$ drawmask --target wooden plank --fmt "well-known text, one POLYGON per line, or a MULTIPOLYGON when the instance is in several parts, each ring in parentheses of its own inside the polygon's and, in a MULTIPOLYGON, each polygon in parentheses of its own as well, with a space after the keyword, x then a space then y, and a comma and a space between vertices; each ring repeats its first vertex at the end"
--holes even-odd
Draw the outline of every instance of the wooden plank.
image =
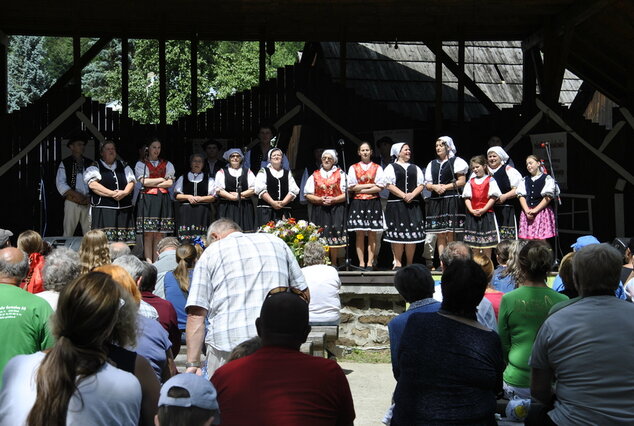
POLYGON ((129 40, 126 38, 122 38, 121 41, 122 50, 121 59, 121 83, 122 87, 121 96, 121 116, 126 120, 129 116, 129 40))
POLYGON ((321 118, 325 121, 332 127, 341 133, 345 137, 353 142, 359 146, 362 142, 358 137, 351 133, 335 122, 328 116, 314 103, 309 99, 301 92, 297 92, 296 95, 297 97, 304 105, 312 110, 321 118))
POLYGON ((75 114, 79 119, 86 127, 89 132, 102 144, 104 143, 106 139, 100 131, 82 111, 77 111, 75 114))
POLYGON ((536 115, 523 126, 520 130, 509 142, 504 148, 506 152, 509 152, 515 144, 530 132, 530 130, 536 126, 541 120, 543 116, 543 112, 539 111, 536 115))
MULTIPOLYGON (((623 120, 621 120, 615 125, 605 137, 599 149, 600 152, 603 152, 614 138, 624 126, 627 123, 623 120)), ((623 234, 618 234, 621 235, 623 234)))
MULTIPOLYGON (((459 79, 458 82, 458 123, 461 124, 464 122, 464 97, 465 99, 464 82, 459 79)), ((461 74, 465 74, 465 40, 461 38, 459 41, 458 50, 458 61, 459 69, 461 74)))

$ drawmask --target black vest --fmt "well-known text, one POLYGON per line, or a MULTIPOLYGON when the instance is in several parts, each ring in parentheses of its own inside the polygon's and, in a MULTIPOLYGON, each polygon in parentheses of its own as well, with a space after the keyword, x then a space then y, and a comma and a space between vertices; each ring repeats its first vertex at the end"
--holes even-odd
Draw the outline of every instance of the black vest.
MULTIPOLYGON (((409 164, 407 169, 393 163, 392 166, 394 171, 395 177, 395 185, 402 191, 406 193, 410 193, 416 188, 417 184, 417 167, 413 164, 409 164)), ((388 200, 402 200, 390 192, 388 200)))
MULTIPOLYGON (((70 156, 62 160, 65 169, 66 181, 67 185, 73 190, 76 190, 76 174, 80 171, 74 168, 75 159, 71 156, 70 156)), ((85 157, 82 157, 82 166, 83 168, 82 173, 84 173, 86 169, 92 165, 93 161, 85 157)))
POLYGON ((526 201, 529 207, 533 208, 539 204, 543 198, 541 193, 545 185, 546 179, 546 175, 542 174, 537 180, 533 181, 530 176, 525 176, 526 197, 526 201))
POLYGON ((264 156, 261 149, 260 145, 258 143, 250 152, 250 168, 252 172, 256 175, 262 167, 261 164, 263 160, 264 156))
MULTIPOLYGON (((431 169, 432 181, 433 184, 447 184, 451 183, 455 176, 451 174, 454 169, 454 164, 457 157, 452 157, 447 161, 441 164, 438 160, 434 160, 431 165, 432 171, 431 169), (449 168, 448 162, 451 166, 449 168)), ((458 190, 446 190, 442 196, 444 197, 458 194, 458 190)), ((431 198, 437 198, 442 197, 434 191, 431 191, 431 198)))
POLYGON ((248 190, 248 169, 242 167, 242 175, 237 178, 233 176, 229 173, 229 169, 228 166, 224 168, 225 180, 225 191, 230 192, 237 192, 238 180, 240 183, 240 192, 248 190))
POLYGON ((202 172, 205 173, 209 174, 210 176, 215 178, 216 173, 227 165, 227 162, 223 160, 225 159, 219 158, 218 158, 214 164, 213 168, 210 170, 209 162, 208 162, 207 158, 205 158, 204 165, 202 172))
POLYGON ((506 166, 502 165, 493 175, 494 178, 499 187, 502 194, 509 192, 512 188, 508 176, 506 172, 506 166))
MULTIPOLYGON (((284 199, 289 191, 288 178, 289 170, 284 170, 281 178, 277 178, 273 176, 271 172, 269 167, 265 167, 264 170, 266 174, 267 192, 272 199, 276 201, 280 201, 284 199)), ((259 198, 258 205, 269 206, 269 204, 261 198, 259 198)))
MULTIPOLYGON (((126 165, 117 159, 115 162, 116 166, 114 172, 103 165, 102 161, 97 161, 96 164, 101 175, 101 179, 99 183, 109 190, 124 190, 128 183, 125 174, 125 169, 126 165)), ((109 197, 102 197, 91 191, 91 204, 96 207, 111 208, 117 209, 131 207, 132 194, 131 194, 119 201, 109 197)))
POLYGON ((207 173, 203 173, 202 181, 198 182, 191 182, 188 178, 188 173, 183 175, 183 194, 189 195, 200 196, 208 196, 208 190, 209 176, 207 173))

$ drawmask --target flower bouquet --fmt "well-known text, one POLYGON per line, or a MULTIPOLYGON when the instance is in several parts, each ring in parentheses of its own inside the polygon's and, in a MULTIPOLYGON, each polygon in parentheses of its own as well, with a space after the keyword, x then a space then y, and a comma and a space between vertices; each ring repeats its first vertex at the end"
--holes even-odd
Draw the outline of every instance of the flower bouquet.
POLYGON ((312 242, 317 241, 326 247, 326 241, 320 237, 323 229, 314 224, 304 220, 297 220, 293 218, 276 221, 278 222, 271 221, 260 227, 257 232, 263 232, 275 235, 282 239, 290 248, 300 265, 303 265, 303 259, 304 247, 307 242, 312 242))

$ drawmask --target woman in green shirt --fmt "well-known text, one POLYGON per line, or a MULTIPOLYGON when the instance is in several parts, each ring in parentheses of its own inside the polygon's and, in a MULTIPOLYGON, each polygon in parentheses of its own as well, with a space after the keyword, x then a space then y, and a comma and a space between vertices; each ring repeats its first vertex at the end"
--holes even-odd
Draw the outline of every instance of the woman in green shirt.
POLYGON ((547 275, 553 264, 553 253, 548 244, 543 241, 534 240, 527 243, 519 253, 518 264, 523 279, 519 288, 504 295, 502 299, 499 311, 498 331, 502 342, 503 352, 507 365, 503 375, 505 396, 509 399, 530 399, 530 369, 528 362, 537 332, 546 318, 551 307, 560 302, 569 298, 549 288, 546 284, 547 275))

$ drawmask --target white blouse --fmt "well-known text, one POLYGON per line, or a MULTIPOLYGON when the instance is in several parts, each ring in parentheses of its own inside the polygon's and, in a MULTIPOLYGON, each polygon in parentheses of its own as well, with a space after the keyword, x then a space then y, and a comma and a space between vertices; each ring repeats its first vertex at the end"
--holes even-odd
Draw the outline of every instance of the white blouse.
MULTIPOLYGON (((194 183, 198 183, 202 181, 204 174, 202 173, 195 174, 189 171, 187 175, 189 181, 194 183)), ((174 194, 183 194, 183 185, 184 179, 181 175, 177 180, 174 186, 174 194)), ((215 195, 215 182, 211 175, 208 179, 208 195, 215 195)))
POLYGON ((513 167, 508 165, 503 165, 495 169, 489 168, 489 174, 492 175, 498 171, 501 167, 505 167, 505 171, 509 179, 510 184, 512 188, 517 188, 522 180, 522 177, 519 171, 513 167))
MULTIPOLYGON (((466 199, 472 199, 472 190, 471 183, 472 181, 479 185, 488 177, 486 175, 480 178, 479 178, 474 175, 466 184, 463 190, 462 197, 466 199)), ((488 198, 496 198, 494 199, 500 198, 501 192, 497 183, 492 176, 489 182, 488 194, 488 198)))
MULTIPOLYGON (((268 192, 267 183, 267 176, 266 172, 263 167, 258 173, 255 178, 254 189, 257 196, 261 198, 264 193, 268 192)), ((289 170, 288 177, 288 183, 289 193, 291 193, 294 199, 299 193, 299 188, 296 183, 293 177, 291 172, 289 170)), ((268 167, 273 177, 278 179, 282 177, 284 173, 284 169, 278 170, 274 169, 269 163, 268 167)))
MULTIPOLYGON (((314 194, 315 190, 314 185, 314 177, 312 173, 308 178, 305 185, 304 190, 304 194, 314 194)), ((319 172, 322 178, 326 179, 330 177, 338 168, 337 166, 333 166, 330 171, 326 171, 322 168, 320 168, 319 172)), ((341 192, 344 193, 346 189, 345 187, 346 183, 346 174, 343 172, 341 172, 340 187, 341 192)))
MULTIPOLYGON (((455 160, 453 166, 455 174, 462 174, 466 175, 469 170, 469 166, 463 159, 459 157, 455 157, 455 160)), ((427 166, 425 170, 425 174, 424 183, 433 184, 432 171, 432 166, 434 162, 440 161, 436 159, 431 161, 427 166)), ((442 164, 449 160, 444 160, 440 163, 439 174, 442 169, 442 164)))
MULTIPOLYGON (((406 170, 409 167, 410 163, 405 163, 395 162, 388 165, 385 169, 383 175, 382 184, 387 187, 388 184, 396 185, 396 178, 394 168, 396 164, 406 170)), ((421 169, 416 165, 416 185, 423 185, 424 181, 424 175, 421 169)))
MULTIPOLYGON (((138 181, 149 176, 149 168, 147 168, 144 162, 138 161, 135 166, 135 176, 138 181)), ((174 179, 175 175, 175 170, 173 164, 167 160, 166 171, 164 178, 167 179, 174 179)), ((160 160, 149 161, 155 168, 159 164, 160 160)))
MULTIPOLYGON (((348 183, 349 189, 358 184, 358 181, 354 167, 355 166, 350 166, 348 174, 348 183)), ((383 176, 384 172, 382 167, 379 165, 376 172, 375 179, 374 178, 375 183, 378 187, 383 188, 383 176)), ((366 164, 366 163, 361 162, 361 166, 362 170, 367 171, 373 163, 371 162, 366 164)))
MULTIPOLYGON (((554 199, 554 196, 559 194, 559 188, 555 188, 555 181, 550 175, 546 175, 546 180, 543 188, 540 195, 543 197, 548 196, 554 199)), ((517 188, 516 192, 518 197, 525 197, 527 194, 525 180, 521 179, 520 183, 517 188)), ((541 177, 542 173, 541 173, 536 176, 531 176, 531 180, 535 181, 541 177)))
MULTIPOLYGON (((215 186, 216 190, 225 190, 225 169, 221 169, 216 173, 215 180, 215 186)), ((250 169, 246 169, 247 171, 247 178, 248 188, 242 188, 242 191, 245 191, 249 189, 254 189, 255 179, 254 175, 250 169)), ((237 178, 242 176, 243 168, 236 169, 229 167, 228 170, 230 175, 237 178)))
MULTIPOLYGON (((102 177, 98 167, 93 165, 87 168, 84 174, 84 181, 88 186, 91 181, 101 181, 102 177)), ((132 170, 129 166, 125 166, 124 172, 125 174, 127 183, 136 181, 135 176, 132 170)), ((103 160, 99 159, 100 163, 105 167, 113 171, 114 172, 117 164, 116 161, 110 165, 106 164, 103 160)))

